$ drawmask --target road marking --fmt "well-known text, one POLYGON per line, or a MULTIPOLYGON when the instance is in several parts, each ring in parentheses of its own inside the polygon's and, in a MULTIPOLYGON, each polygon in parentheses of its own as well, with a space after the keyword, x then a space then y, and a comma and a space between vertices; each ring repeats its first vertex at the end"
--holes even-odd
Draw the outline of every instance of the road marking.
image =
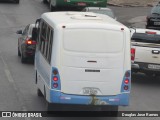
POLYGON ((13 83, 14 81, 10 72, 8 68, 8 66, 5 61, 3 57, 2 56, 1 54, 1 59, 4 65, 4 70, 7 77, 8 81, 13 83))
MULTIPOLYGON (((24 99, 23 99, 21 94, 18 89, 15 83, 11 73, 8 66, 6 62, 1 54, 2 53, 0 50, 0 57, 4 65, 4 71, 9 82, 12 83, 14 89, 16 93, 16 95, 20 104, 20 105, 22 109, 22 111, 27 111, 24 101, 24 99)), ((25 118, 25 120, 31 120, 31 118, 27 118, 29 117, 25 118)))

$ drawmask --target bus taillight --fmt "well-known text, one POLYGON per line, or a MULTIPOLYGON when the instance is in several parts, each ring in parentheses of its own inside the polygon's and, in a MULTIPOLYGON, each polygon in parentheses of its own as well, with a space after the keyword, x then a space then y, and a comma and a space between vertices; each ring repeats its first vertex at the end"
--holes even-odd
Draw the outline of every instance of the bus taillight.
POLYGON ((129 70, 127 71, 126 71, 124 75, 122 84, 121 88, 121 92, 130 92, 131 86, 131 71, 129 70))
POLYGON ((124 86, 124 90, 128 90, 130 88, 128 86, 124 86))
POLYGON ((57 88, 58 86, 57 82, 56 84, 55 82, 53 85, 54 88, 57 88))
POLYGON ((130 72, 127 71, 125 75, 125 77, 130 77, 130 72))
POLYGON ((127 78, 124 82, 125 84, 129 84, 129 80, 127 78))
POLYGON ((54 76, 53 79, 54 81, 58 81, 58 77, 56 76, 54 76))
POLYGON ((55 68, 55 70, 53 70, 53 74, 56 75, 58 74, 58 72, 55 68))
POLYGON ((52 89, 61 90, 61 85, 59 72, 57 68, 53 67, 52 70, 52 72, 51 81, 52 79, 51 83, 51 87, 52 89))

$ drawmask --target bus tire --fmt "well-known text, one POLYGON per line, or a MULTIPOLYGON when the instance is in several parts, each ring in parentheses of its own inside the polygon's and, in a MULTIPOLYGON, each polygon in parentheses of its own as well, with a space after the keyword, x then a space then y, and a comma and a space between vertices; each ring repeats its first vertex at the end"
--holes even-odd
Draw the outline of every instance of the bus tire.
POLYGON ((101 110, 104 111, 106 111, 106 115, 109 117, 117 117, 118 115, 118 106, 105 106, 104 108, 103 106, 101 110))
POLYGON ((111 116, 116 117, 118 116, 118 106, 112 106, 111 109, 110 113, 111 111, 111 116))
POLYGON ((48 113, 52 111, 52 104, 47 101, 47 102, 46 106, 47 110, 48 113))
POLYGON ((37 72, 36 70, 35 82, 36 85, 38 81, 37 76, 37 72))
POLYGON ((40 89, 38 87, 37 90, 37 95, 40 97, 44 96, 43 95, 40 89))
POLYGON ((44 87, 44 97, 46 100, 46 93, 45 84, 44 87))

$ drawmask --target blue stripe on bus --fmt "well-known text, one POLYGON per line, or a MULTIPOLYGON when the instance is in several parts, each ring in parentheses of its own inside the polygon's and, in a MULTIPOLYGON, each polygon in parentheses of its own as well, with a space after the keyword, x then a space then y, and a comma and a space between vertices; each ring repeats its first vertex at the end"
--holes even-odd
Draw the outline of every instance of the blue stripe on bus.
POLYGON ((124 93, 113 96, 90 96, 76 95, 72 95, 61 93, 60 91, 56 91, 52 90, 50 92, 50 99, 51 101, 49 102, 54 103, 69 104, 73 104, 90 105, 114 105, 127 106, 129 103, 129 93, 124 93))

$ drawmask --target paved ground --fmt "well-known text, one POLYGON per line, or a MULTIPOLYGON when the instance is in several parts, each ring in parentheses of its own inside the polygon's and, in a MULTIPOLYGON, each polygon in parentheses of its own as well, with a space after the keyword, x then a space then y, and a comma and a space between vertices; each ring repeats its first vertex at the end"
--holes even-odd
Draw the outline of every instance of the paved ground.
POLYGON ((131 26, 136 27, 145 28, 146 22, 146 16, 149 14, 152 7, 126 7, 128 6, 121 7, 109 6, 110 8, 114 10, 115 14, 117 17, 118 21, 119 21, 124 24, 128 26, 128 27, 131 26))

